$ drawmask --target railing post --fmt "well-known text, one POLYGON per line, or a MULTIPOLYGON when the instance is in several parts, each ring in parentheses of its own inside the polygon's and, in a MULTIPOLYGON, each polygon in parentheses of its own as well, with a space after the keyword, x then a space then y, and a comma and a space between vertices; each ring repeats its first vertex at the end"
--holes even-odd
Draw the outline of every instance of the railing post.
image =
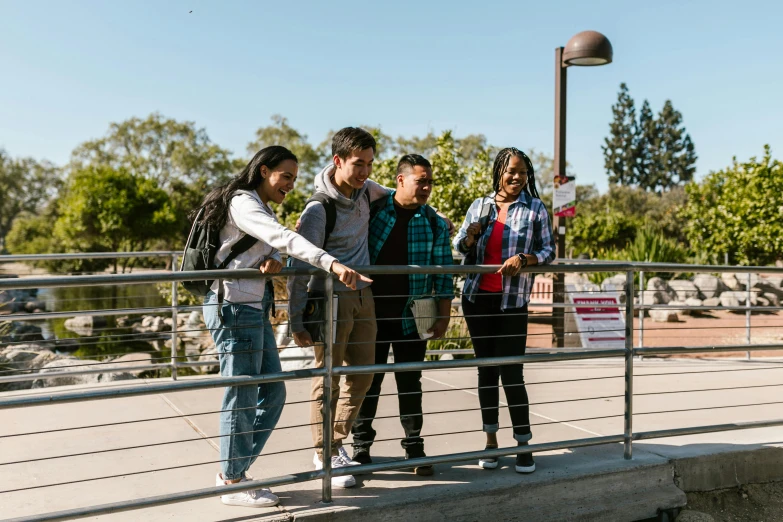
POLYGON ((332 275, 330 272, 325 279, 324 326, 324 367, 327 373, 324 375, 323 394, 323 469, 325 474, 322 480, 322 503, 332 503, 331 467, 333 428, 333 422, 331 409, 333 368, 332 354, 334 337, 333 330, 335 326, 333 322, 333 302, 334 288, 332 275))
MULTIPOLYGON (((177 380, 177 373, 178 331, 178 281, 172 281, 171 286, 172 291, 171 306, 172 327, 171 334, 171 372, 172 380, 177 380)), ((177 253, 173 253, 171 257, 171 272, 177 272, 177 261, 178 257, 177 253)))
POLYGON ((644 319, 645 311, 643 305, 644 305, 645 283, 645 276, 643 270, 639 272, 639 293, 640 297, 639 324, 639 348, 644 348, 644 319))
POLYGON ((625 315, 626 319, 625 324, 625 385, 624 408, 624 459, 628 460, 632 459, 632 436, 633 432, 632 428, 633 412, 633 335, 634 331, 633 327, 634 309, 634 273, 632 269, 626 272, 626 311, 625 315))
MULTIPOLYGON (((751 299, 752 291, 751 293, 752 274, 748 272, 747 276, 746 299, 746 342, 749 347, 751 343, 751 299)), ((749 360, 751 359, 751 353, 749 348, 746 354, 746 359, 749 360)))

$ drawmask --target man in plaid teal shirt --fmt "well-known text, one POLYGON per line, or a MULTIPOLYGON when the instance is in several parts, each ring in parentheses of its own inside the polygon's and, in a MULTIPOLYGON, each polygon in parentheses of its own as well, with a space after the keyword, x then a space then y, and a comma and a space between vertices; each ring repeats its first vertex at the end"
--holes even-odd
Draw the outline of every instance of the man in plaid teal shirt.
MULTIPOLYGON (((448 226, 427 204, 433 185, 431 164, 420 155, 406 155, 400 160, 397 170, 397 191, 372 204, 368 243, 371 263, 378 265, 453 265, 448 226)), ((438 338, 443 336, 448 326, 453 295, 453 279, 450 275, 413 274, 409 275, 373 275, 373 291, 378 329, 376 340, 375 364, 385 364, 391 348, 395 362, 420 362, 424 360, 428 338, 438 338), (411 310, 412 301, 424 298, 435 299, 437 306, 437 319, 425 334, 420 335, 411 310)), ((406 435, 401 443, 407 458, 424 457, 423 440, 420 435, 423 421, 420 371, 395 373, 397 385, 401 422, 406 435)), ((352 430, 354 441, 354 462, 371 463, 369 449, 377 435, 371 424, 376 413, 381 386, 385 373, 375 375, 352 430)), ((414 471, 419 475, 432 475, 432 466, 419 466, 414 471)))

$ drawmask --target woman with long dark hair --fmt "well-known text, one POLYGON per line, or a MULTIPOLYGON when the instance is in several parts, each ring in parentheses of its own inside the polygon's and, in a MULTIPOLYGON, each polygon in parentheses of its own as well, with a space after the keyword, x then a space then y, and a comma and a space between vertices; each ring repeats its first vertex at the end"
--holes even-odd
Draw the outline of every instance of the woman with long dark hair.
MULTIPOLYGON (((354 289, 358 279, 366 279, 299 235, 279 224, 269 202, 280 204, 294 185, 298 170, 298 161, 294 154, 282 146, 270 146, 259 151, 242 171, 228 183, 211 191, 195 214, 203 222, 220 229, 220 245, 215 257, 215 266, 227 259, 233 246, 248 234, 258 241, 227 264, 227 269, 254 268, 268 274, 278 273, 282 269, 281 252, 336 274, 341 282, 354 289)), ((266 291, 265 279, 222 279, 214 282, 204 304, 204 317, 219 352, 220 372, 222 376, 263 375, 282 371, 269 314, 274 299, 273 292, 266 291)), ((222 471, 216 478, 216 486, 247 481, 247 471, 261 452, 280 416, 286 397, 284 382, 273 382, 256 385, 234 386, 225 389, 220 418, 220 452, 222 471)), ((266 488, 225 494, 220 498, 224 504, 252 507, 267 507, 276 505, 280 500, 266 488)))
MULTIPOLYGON (((549 263, 554 259, 555 245, 547 211, 537 192, 533 164, 525 153, 513 147, 499 151, 493 166, 493 194, 473 201, 452 245, 463 254, 473 253, 477 264, 502 266, 494 273, 468 275, 463 288, 462 307, 477 358, 519 356, 525 353, 528 322, 528 307, 534 274, 522 273, 524 267, 549 263)), ((499 380, 502 380, 513 428, 513 435, 519 446, 526 446, 531 438, 528 397, 524 383, 522 364, 478 367, 478 392, 484 431, 487 437, 486 449, 499 447, 496 434, 499 429, 499 380)), ((536 468, 531 452, 522 452, 517 455, 515 469, 519 473, 532 473, 536 468)), ((479 461, 481 468, 493 469, 498 466, 498 458, 486 458, 479 461)))

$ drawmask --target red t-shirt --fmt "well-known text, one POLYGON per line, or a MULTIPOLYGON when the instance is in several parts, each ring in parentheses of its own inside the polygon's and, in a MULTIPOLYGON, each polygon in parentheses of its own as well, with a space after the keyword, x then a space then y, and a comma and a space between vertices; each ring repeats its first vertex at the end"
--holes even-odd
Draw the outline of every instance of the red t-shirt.
MULTIPOLYGON (((494 223, 484 251, 483 265, 502 265, 502 242, 506 219, 508 206, 504 206, 499 212, 497 219, 494 223)), ((502 292, 502 276, 499 274, 482 274, 479 286, 480 290, 497 293, 502 292)))

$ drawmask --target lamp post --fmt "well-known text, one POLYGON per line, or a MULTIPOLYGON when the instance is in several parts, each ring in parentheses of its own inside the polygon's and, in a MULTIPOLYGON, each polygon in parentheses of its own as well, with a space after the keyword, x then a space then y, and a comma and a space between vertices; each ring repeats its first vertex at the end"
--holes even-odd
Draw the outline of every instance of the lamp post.
MULTIPOLYGON (((596 66, 612 63, 613 51, 610 41, 602 34, 595 31, 583 31, 573 36, 564 47, 555 48, 555 119, 554 176, 566 175, 566 127, 567 71, 568 66, 596 66)), ((556 258, 564 258, 566 254, 565 246, 566 230, 566 217, 553 216, 553 225, 556 243, 556 258)), ((554 345, 563 348, 565 343, 564 318, 564 308, 554 308, 554 345)), ((558 303, 565 303, 565 274, 553 274, 553 302, 558 303)))

